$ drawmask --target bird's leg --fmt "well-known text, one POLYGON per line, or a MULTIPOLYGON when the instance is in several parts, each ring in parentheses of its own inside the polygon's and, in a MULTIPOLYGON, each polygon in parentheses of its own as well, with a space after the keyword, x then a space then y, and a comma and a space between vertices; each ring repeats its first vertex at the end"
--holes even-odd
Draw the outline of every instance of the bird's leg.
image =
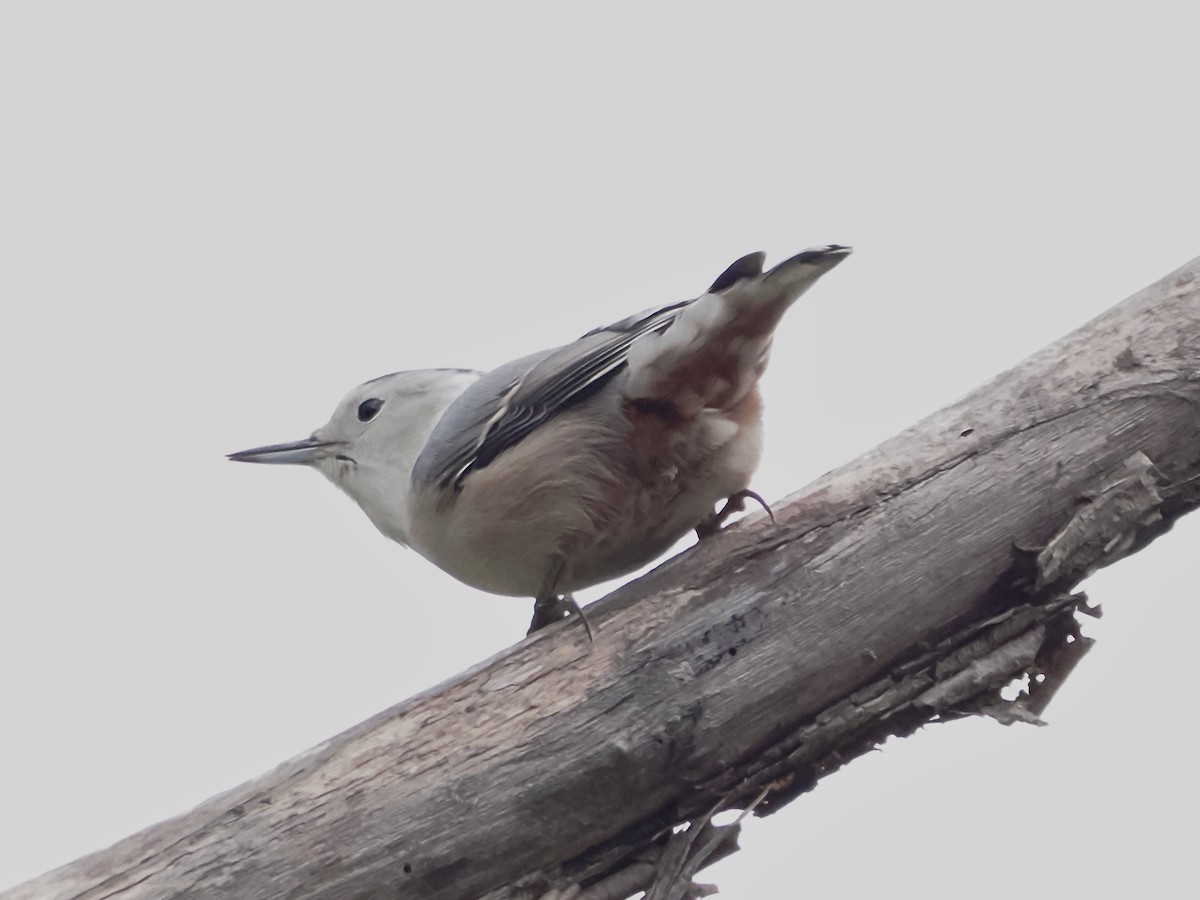
POLYGON ((730 496, 722 508, 703 519, 695 528, 698 539, 703 539, 711 536, 719 531, 723 523, 732 513, 744 510, 746 499, 753 499, 762 506, 773 524, 776 520, 771 509, 764 499, 757 493, 748 489, 744 489, 730 496))
POLYGON ((573 614, 578 615, 583 622, 589 641, 594 640, 593 633, 589 620, 571 594, 560 596, 557 592, 557 585, 562 580, 566 567, 566 561, 559 556, 552 564, 541 589, 535 600, 534 613, 527 635, 573 614))

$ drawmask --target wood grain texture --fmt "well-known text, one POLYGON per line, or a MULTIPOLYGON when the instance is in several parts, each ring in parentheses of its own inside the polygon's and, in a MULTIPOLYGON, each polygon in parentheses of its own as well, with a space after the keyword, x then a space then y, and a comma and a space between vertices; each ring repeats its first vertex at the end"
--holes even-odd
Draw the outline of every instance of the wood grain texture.
POLYGON ((7 900, 184 898, 369 900, 540 897, 551 891, 630 875, 630 853, 662 853, 662 830, 720 805, 742 807, 766 790, 762 812, 778 806, 887 733, 903 733, 931 717, 1000 710, 995 687, 1032 668, 1069 670, 1076 600, 1068 592, 1088 570, 1135 551, 1200 502, 1192 480, 1200 475, 1200 263, 1197 259, 962 399, 777 504, 775 526, 760 518, 716 535, 589 608, 596 643, 573 624, 553 626, 424 694, 409 699, 281 766, 180 816, 0 895, 7 900))

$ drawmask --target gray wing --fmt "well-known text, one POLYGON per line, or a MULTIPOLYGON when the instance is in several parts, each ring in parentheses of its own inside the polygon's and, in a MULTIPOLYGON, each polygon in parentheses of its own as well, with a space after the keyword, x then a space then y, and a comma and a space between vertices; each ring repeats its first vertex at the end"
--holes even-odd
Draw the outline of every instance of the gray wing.
MULTIPOLYGON (((442 416, 414 465, 412 479, 415 484, 459 487, 471 470, 484 467, 552 417, 578 403, 602 387, 625 366, 629 347, 642 336, 668 329, 683 308, 695 301, 688 300, 641 312, 614 324, 593 330, 571 344, 516 360, 488 373, 467 388, 442 416)), ((755 253, 738 260, 719 276, 709 292, 723 291, 745 277, 761 275, 763 254, 755 253)))

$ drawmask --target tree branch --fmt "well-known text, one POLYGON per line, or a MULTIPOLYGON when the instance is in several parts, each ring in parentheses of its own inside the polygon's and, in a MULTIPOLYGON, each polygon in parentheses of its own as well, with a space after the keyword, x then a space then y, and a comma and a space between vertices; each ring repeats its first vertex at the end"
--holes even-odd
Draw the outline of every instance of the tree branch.
POLYGON ((462 898, 618 897, 647 888, 665 897, 699 896, 689 881, 697 867, 736 847, 736 832, 715 830, 708 819, 718 809, 776 810, 850 759, 931 720, 983 713, 1008 721, 1034 721, 1090 643, 1079 636, 1075 614, 1088 609, 1073 587, 1092 570, 1140 549, 1200 502, 1200 263, 1197 259, 979 389, 775 506, 776 525, 759 518, 716 535, 589 608, 597 633, 594 645, 571 623, 547 629, 427 693, 406 701, 245 785, 3 895, 8 900, 79 898, 462 898), (1007 702, 999 689, 1029 675, 1029 693, 1007 702))

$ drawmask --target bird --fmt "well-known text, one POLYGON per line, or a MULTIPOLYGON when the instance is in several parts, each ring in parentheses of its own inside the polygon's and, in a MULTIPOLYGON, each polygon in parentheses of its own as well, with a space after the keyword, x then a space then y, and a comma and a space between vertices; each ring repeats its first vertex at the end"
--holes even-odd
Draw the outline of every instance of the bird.
POLYGON ((764 271, 765 253, 755 252, 737 259, 698 297, 642 311, 556 348, 526 355, 486 373, 457 367, 400 371, 367 381, 345 394, 327 423, 302 440, 228 453, 230 461, 314 467, 353 499, 383 535, 411 549, 463 583, 489 593, 535 599, 529 633, 577 614, 592 637, 592 629, 573 592, 628 573, 655 559, 692 530, 702 539, 718 531, 726 517, 748 499, 763 500, 748 487, 763 451, 762 404, 759 388, 778 323, 793 302, 853 251, 849 246, 831 244, 809 248, 764 271))

